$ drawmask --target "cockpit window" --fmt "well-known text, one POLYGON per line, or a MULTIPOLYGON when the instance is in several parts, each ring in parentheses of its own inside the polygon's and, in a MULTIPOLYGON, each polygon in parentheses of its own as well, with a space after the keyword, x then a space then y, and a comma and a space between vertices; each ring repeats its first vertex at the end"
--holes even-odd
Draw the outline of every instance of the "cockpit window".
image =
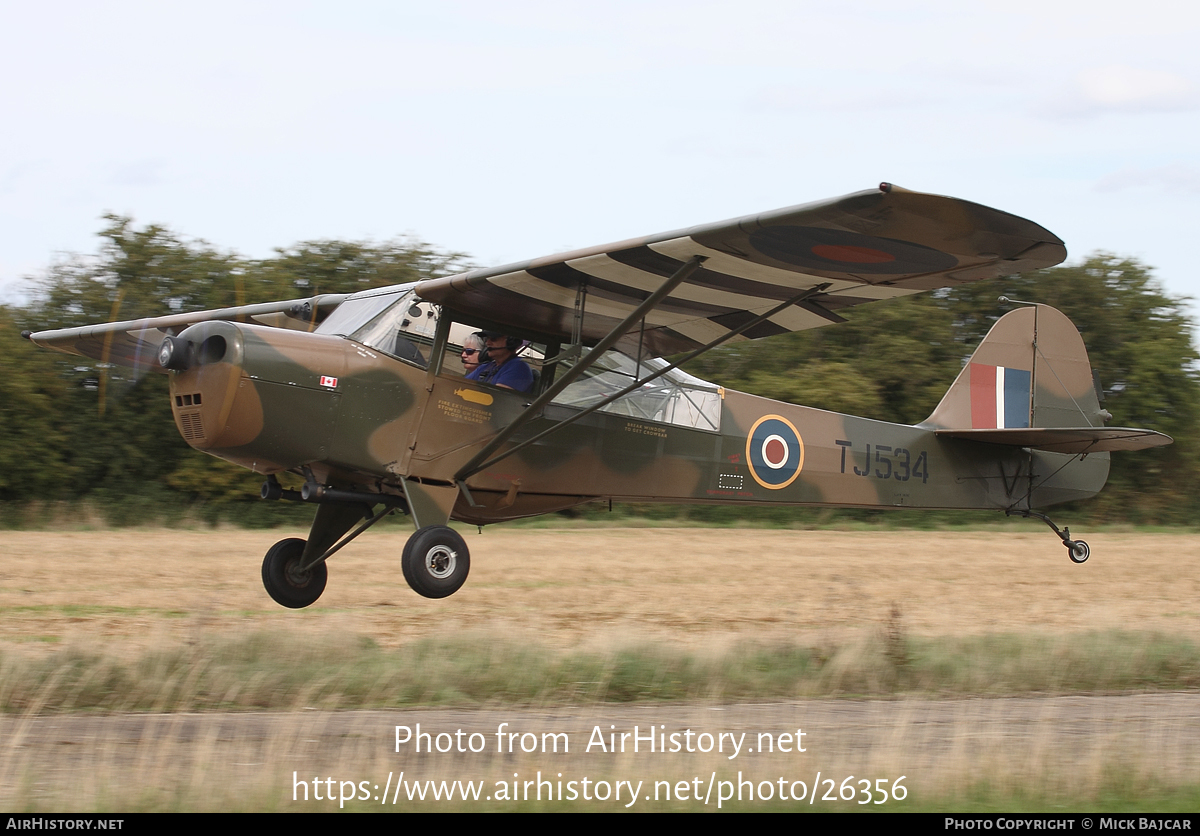
MULTIPOLYGON (((650 421, 719 432, 721 413, 721 388, 675 369, 635 389, 627 395, 603 407, 599 411, 650 421)), ((570 385, 554 399, 553 403, 580 408, 588 407, 625 388, 636 380, 669 365, 667 361, 657 358, 641 361, 640 368, 635 360, 617 351, 608 351, 587 370, 581 378, 570 385)))

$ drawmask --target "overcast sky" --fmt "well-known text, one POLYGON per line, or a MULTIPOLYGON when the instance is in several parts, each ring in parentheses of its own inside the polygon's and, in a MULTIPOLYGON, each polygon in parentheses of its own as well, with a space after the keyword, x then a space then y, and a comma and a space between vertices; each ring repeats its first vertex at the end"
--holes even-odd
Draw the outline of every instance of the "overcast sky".
POLYGON ((386 239, 408 234, 492 265, 845 194, 890 181, 908 188, 969 199, 1036 220, 1063 238, 1074 261, 1099 249, 1138 258, 1154 268, 1170 293, 1200 297, 1200 276, 1187 255, 1200 220, 1200 8, 1183 2, 770 2, 327 2, 3 2, 0 30, 0 300, 19 301, 23 277, 40 273, 62 252, 96 252, 102 213, 117 212, 255 258, 309 238, 386 239))

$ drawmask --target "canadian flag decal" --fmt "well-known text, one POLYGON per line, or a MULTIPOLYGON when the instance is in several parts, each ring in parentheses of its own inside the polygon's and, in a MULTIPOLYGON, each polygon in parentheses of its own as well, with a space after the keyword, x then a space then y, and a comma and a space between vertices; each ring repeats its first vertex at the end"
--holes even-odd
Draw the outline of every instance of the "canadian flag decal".
POLYGON ((322 376, 320 380, 320 385, 327 388, 336 389, 339 380, 336 377, 322 376))

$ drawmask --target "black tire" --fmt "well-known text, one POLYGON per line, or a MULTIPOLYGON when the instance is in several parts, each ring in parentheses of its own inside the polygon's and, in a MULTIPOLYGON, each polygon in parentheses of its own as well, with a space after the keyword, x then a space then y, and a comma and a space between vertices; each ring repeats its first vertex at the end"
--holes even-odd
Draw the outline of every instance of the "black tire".
POLYGON ((462 537, 447 525, 425 526, 416 531, 405 544, 402 556, 402 570, 406 581, 413 590, 424 597, 436 599, 447 597, 461 588, 469 572, 469 551, 462 537))
POLYGON ((1075 540, 1072 546, 1068 546, 1068 554, 1071 561, 1077 564, 1081 564, 1087 561, 1090 555, 1090 548, 1086 542, 1081 540, 1075 540))
POLYGON ((304 608, 318 600, 325 588, 327 581, 327 565, 323 562, 303 573, 297 571, 307 541, 296 538, 289 538, 277 542, 265 555, 262 566, 262 576, 264 587, 272 599, 282 606, 294 609, 304 608))

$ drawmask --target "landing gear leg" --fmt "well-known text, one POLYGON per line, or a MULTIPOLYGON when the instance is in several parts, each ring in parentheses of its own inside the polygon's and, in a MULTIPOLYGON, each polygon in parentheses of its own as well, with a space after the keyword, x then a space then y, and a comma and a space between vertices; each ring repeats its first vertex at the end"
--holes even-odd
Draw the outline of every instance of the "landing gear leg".
POLYGON ((1048 525, 1062 541, 1068 552, 1069 559, 1076 564, 1081 564, 1087 561, 1090 555, 1090 548, 1084 540, 1072 540, 1070 536, 1069 527, 1059 529, 1049 517, 1043 514, 1027 510, 1016 510, 1010 509, 1005 512, 1007 516, 1019 516, 1025 518, 1033 518, 1040 519, 1048 525))

